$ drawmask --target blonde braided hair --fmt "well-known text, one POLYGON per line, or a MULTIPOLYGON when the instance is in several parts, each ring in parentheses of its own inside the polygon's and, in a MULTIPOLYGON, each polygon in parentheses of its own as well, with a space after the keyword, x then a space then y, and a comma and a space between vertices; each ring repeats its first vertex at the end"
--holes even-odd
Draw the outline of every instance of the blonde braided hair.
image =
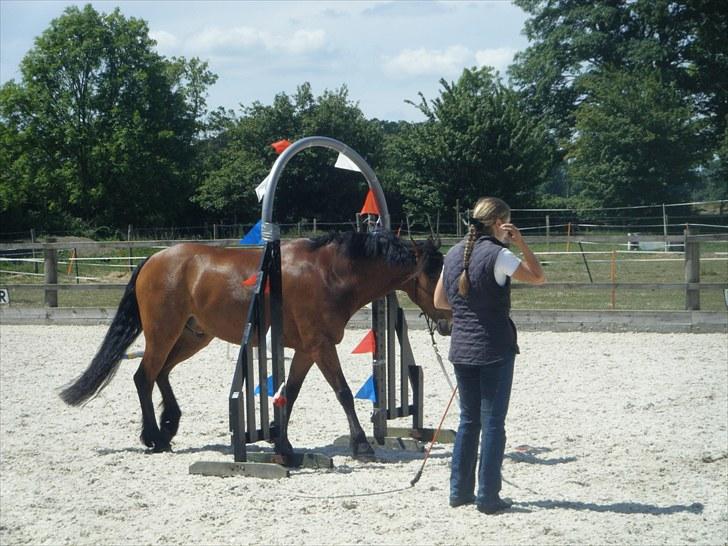
POLYGON ((477 225, 472 223, 470 224, 463 257, 463 270, 458 281, 458 292, 463 297, 467 297, 470 287, 470 280, 468 270, 473 249, 477 240, 484 232, 493 235, 493 227, 497 219, 507 221, 510 217, 510 207, 501 199, 494 197, 485 197, 478 200, 473 210, 472 219, 477 221, 477 225))

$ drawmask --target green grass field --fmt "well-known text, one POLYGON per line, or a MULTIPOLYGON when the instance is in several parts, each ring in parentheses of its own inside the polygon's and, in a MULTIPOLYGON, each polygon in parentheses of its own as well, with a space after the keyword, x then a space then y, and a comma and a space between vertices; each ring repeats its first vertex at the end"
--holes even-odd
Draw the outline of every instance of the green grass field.
MULTIPOLYGON (((568 255, 564 243, 532 246, 542 261, 549 283, 610 283, 612 279, 612 252, 618 246, 607 244, 584 245, 584 256, 579 251, 579 247, 572 243, 568 255)), ((684 258, 681 252, 616 252, 614 256, 614 277, 617 283, 684 283, 684 258)), ((606 310, 612 308, 612 290, 583 288, 566 290, 546 285, 542 287, 520 287, 512 291, 513 308, 518 309, 561 309, 606 310)), ((76 274, 79 278, 78 284, 91 283, 125 284, 129 277, 129 251, 125 249, 108 249, 94 252, 93 260, 80 260, 68 266, 69 251, 59 251, 58 281, 62 284, 77 284, 76 274)), ((683 310, 685 305, 685 290, 660 288, 656 289, 616 289, 614 308, 620 310, 683 310)), ((728 243, 724 242, 701 243, 700 281, 706 283, 721 283, 728 287, 728 243)), ((64 307, 116 307, 121 296, 122 288, 98 290, 58 290, 58 305, 64 307)), ((0 289, 15 284, 43 284, 43 264, 4 261, 0 267, 0 289)), ((12 288, 10 292, 11 306, 43 306, 43 289, 28 288, 12 288)), ((726 307, 722 288, 701 289, 701 311, 725 311, 726 307)), ((137 257, 147 256, 159 250, 151 248, 132 249, 132 264, 139 263, 137 257)), ((413 305, 403 297, 401 300, 406 307, 413 305)))

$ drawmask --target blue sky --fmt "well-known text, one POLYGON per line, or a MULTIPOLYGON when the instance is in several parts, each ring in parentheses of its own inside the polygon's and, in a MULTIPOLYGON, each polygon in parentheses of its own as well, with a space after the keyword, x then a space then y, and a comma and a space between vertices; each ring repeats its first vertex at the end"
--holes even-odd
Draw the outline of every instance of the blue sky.
MULTIPOLYGON (((269 105, 277 92, 293 93, 302 82, 309 81, 315 94, 347 84, 350 99, 357 102, 367 118, 419 121, 423 116, 406 99, 417 102, 420 91, 430 100, 438 96, 440 78, 454 81, 465 67, 489 65, 504 73, 514 54, 527 46, 527 40, 521 33, 526 16, 521 10, 507 1, 398 1, 392 2, 328 1, 164 1, 91 1, 98 11, 109 12, 118 6, 125 16, 145 19, 160 53, 166 56, 198 57, 207 60, 219 79, 209 92, 208 106, 238 109, 240 104, 249 105, 255 100, 269 105)), ((24 0, 0 0, 0 82, 20 78, 19 63, 38 35, 69 5, 82 5, 90 2, 24 0)))

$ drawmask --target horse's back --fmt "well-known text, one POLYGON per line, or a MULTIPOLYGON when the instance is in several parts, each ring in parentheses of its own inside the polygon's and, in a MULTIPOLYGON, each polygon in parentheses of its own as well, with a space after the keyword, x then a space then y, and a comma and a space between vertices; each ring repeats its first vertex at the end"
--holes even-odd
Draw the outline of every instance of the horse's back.
POLYGON ((240 334, 241 325, 251 294, 251 288, 243 283, 258 270, 261 252, 258 248, 222 248, 196 243, 182 243, 154 254, 146 263, 138 275, 136 291, 143 324, 153 324, 176 329, 193 317, 204 331, 216 337, 238 339, 240 334))

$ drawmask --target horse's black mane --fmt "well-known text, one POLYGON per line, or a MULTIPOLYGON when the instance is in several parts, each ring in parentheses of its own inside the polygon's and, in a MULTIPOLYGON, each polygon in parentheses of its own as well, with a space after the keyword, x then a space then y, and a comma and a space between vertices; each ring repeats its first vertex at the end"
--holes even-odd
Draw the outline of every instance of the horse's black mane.
MULTIPOLYGON (((390 230, 379 230, 374 232, 362 233, 350 231, 346 232, 333 231, 316 238, 308 239, 311 249, 317 249, 329 244, 335 244, 348 256, 353 259, 374 258, 383 258, 389 265, 415 266, 417 259, 413 250, 413 243, 402 239, 390 230)), ((444 259, 439 249, 439 243, 435 243, 431 238, 425 241, 413 242, 424 256, 424 270, 429 277, 439 276, 444 259)))

